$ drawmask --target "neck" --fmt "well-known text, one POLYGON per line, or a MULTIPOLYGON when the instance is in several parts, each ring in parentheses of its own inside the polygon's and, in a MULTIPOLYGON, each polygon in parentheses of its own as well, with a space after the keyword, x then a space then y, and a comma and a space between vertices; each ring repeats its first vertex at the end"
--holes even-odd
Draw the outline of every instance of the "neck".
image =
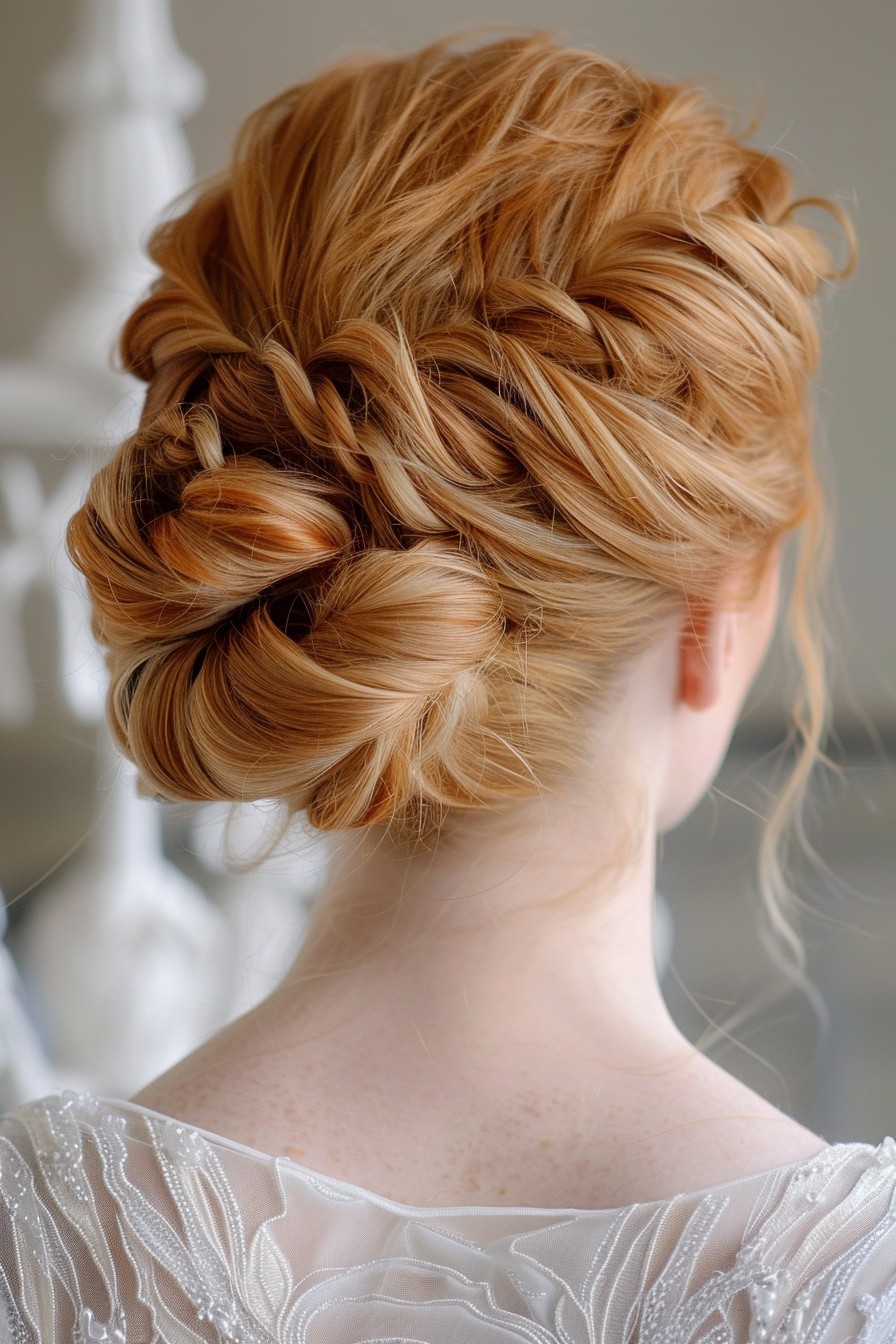
POLYGON ((653 931, 655 830, 649 823, 623 856, 615 812, 584 792, 574 799, 544 799, 521 809, 499 837, 493 819, 472 816, 435 850, 408 855, 375 830, 344 838, 335 850, 325 890, 315 910, 302 953, 274 998, 283 1019, 306 1029, 342 1032, 379 1054, 383 1042, 404 1067, 480 1077, 483 1064, 500 1060, 505 1075, 517 1064, 574 1075, 580 1068, 634 1071, 659 1068, 686 1045, 666 1010, 655 969, 653 931))

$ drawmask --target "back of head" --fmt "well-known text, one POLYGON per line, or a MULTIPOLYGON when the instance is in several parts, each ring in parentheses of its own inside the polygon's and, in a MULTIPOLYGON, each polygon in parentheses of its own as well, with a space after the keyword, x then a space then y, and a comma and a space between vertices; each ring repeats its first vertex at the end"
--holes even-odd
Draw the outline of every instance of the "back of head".
POLYGON ((151 385, 139 427, 96 476, 68 537, 93 599, 95 635, 108 650, 110 723, 152 792, 186 800, 279 798, 323 829, 386 823, 409 835, 431 830, 454 808, 500 809, 577 771, 583 713, 607 710, 629 664, 687 596, 709 596, 733 565, 748 564, 757 577, 779 538, 818 507, 804 401, 818 351, 813 296, 834 265, 818 236, 798 222, 787 167, 732 132, 711 98, 536 34, 464 50, 443 41, 405 58, 357 57, 275 98, 245 122, 230 168, 155 232, 149 249, 162 274, 124 326, 123 363, 151 385))

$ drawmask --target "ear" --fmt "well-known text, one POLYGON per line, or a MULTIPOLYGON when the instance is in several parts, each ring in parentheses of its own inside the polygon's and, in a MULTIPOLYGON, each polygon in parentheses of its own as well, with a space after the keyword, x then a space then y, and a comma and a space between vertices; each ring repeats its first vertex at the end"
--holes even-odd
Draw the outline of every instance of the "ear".
POLYGON ((725 672, 732 664, 735 656, 736 624, 733 612, 703 601, 695 600, 688 603, 679 636, 679 701, 694 710, 709 709, 718 699, 722 690, 725 672))

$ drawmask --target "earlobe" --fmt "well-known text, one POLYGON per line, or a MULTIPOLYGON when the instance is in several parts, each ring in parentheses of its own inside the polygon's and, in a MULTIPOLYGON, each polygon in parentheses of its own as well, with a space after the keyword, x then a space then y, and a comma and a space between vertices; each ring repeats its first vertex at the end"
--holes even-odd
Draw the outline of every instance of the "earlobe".
POLYGON ((733 662, 735 654, 735 624, 729 613, 700 602, 691 602, 681 630, 679 645, 679 701, 694 710, 708 709, 717 701, 722 689, 723 673, 733 662))

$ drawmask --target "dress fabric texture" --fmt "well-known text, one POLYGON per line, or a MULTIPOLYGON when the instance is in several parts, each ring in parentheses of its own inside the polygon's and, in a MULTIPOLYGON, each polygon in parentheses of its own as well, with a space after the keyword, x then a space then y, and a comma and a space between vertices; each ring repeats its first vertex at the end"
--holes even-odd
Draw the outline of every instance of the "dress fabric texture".
POLYGON ((835 1144, 811 1159, 695 1192, 612 1210, 479 1207, 437 1209, 407 1206, 126 1102, 67 1092, 25 1104, 0 1119, 0 1341, 4 1344, 221 1344, 525 1344, 894 1344, 896 1340, 896 1142, 835 1144))

